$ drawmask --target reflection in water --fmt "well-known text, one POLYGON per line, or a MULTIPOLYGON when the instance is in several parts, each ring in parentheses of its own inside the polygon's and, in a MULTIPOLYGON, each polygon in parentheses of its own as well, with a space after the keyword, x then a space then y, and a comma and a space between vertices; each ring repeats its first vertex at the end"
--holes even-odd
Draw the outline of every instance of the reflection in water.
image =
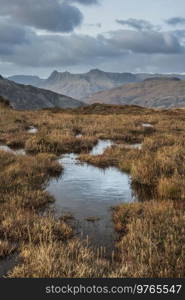
POLYGON ((32 126, 31 125, 27 131, 29 133, 33 134, 38 132, 38 129, 36 127, 32 126))
POLYGON ((77 133, 76 138, 80 138, 84 135, 81 134, 78 134, 77 133))
POLYGON ((112 147, 110 146, 114 145, 114 142, 110 140, 99 140, 99 141, 95 147, 93 147, 92 151, 89 153, 92 155, 102 155, 106 149, 112 147))
POLYGON ((11 153, 17 155, 26 155, 26 153, 24 149, 22 149, 14 150, 9 147, 6 145, 0 145, 0 150, 4 150, 3 151, 11 153))
MULTIPOLYGON (((113 242, 115 238, 115 233, 113 227, 111 216, 111 207, 125 202, 126 203, 134 201, 135 199, 132 192, 129 176, 125 173, 120 172, 118 169, 112 167, 105 170, 95 167, 85 163, 83 164, 79 163, 75 154, 68 154, 63 156, 60 161, 64 168, 64 174, 58 179, 53 179, 48 183, 47 191, 56 198, 55 205, 56 213, 63 214, 71 212, 78 221, 77 229, 85 238, 88 234, 89 239, 94 245, 101 246, 108 246, 109 249, 113 247, 113 242), (91 217, 97 217, 97 222, 88 222, 86 219, 91 217)), ((111 141, 99 141, 98 145, 94 147, 91 154, 101 154, 106 148, 111 146, 111 141)))
POLYGON ((145 127, 153 127, 153 125, 149 123, 143 123, 142 126, 145 127))

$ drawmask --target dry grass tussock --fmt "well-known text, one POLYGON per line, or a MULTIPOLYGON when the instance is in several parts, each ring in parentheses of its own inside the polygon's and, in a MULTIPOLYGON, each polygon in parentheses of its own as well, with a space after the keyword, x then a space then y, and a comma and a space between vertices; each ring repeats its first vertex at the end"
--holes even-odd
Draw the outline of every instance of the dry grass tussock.
POLYGON ((115 228, 120 234, 120 240, 117 245, 122 266, 118 272, 118 275, 124 276, 123 270, 125 270, 125 276, 134 277, 184 277, 185 273, 185 217, 184 210, 182 211, 175 209, 173 203, 170 201, 164 201, 162 202, 151 202, 123 205, 115 209, 114 216, 115 228))

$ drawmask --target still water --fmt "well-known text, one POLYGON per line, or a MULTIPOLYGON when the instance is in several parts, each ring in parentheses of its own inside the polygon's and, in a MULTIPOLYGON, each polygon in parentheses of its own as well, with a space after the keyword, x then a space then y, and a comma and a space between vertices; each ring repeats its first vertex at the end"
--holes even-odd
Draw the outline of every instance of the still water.
MULTIPOLYGON (((111 207, 115 206, 121 203, 128 203, 136 201, 136 197, 133 195, 130 178, 127 174, 120 171, 116 168, 112 167, 103 170, 97 167, 84 163, 83 164, 78 161, 78 156, 74 154, 66 154, 59 161, 65 169, 61 177, 57 179, 51 179, 47 187, 47 191, 54 196, 55 200, 54 206, 55 210, 58 215, 64 215, 67 213, 72 213, 76 221, 76 226, 78 233, 84 237, 88 237, 89 241, 95 246, 102 246, 111 249, 113 246, 116 236, 113 225, 111 207), (86 221, 89 217, 92 221, 93 217, 97 220, 93 222, 86 221)), ((109 147, 113 144, 111 141, 104 140, 99 142, 92 150, 90 154, 95 155, 101 154, 109 147)))
POLYGON ((28 133, 33 134, 38 132, 38 128, 37 128, 34 126, 30 126, 28 130, 27 131, 28 133))
POLYGON ((0 150, 11 153, 17 155, 26 155, 26 151, 24 149, 20 149, 14 150, 9 147, 6 145, 1 145, 0 143, 0 150))

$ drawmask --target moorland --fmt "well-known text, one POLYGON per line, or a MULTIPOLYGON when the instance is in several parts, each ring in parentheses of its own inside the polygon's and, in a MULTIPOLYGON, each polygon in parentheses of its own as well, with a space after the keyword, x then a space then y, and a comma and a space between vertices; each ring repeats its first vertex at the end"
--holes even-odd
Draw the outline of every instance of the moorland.
POLYGON ((0 144, 9 147, 13 151, 0 150, 0 263, 13 256, 17 256, 15 264, 5 275, 9 277, 135 277, 184 277, 185 273, 185 157, 185 109, 156 109, 142 108, 138 106, 117 106, 98 104, 72 109, 45 109, 38 111, 16 111, 9 106, 8 102, 1 99, 0 108, 0 144), (58 159, 61 155, 72 152, 76 153, 82 164, 85 162, 103 169, 113 166, 130 175, 133 188, 138 195, 139 200, 133 203, 126 203, 116 206, 112 209, 112 217, 118 237, 115 241, 115 250, 112 256, 107 257, 89 246, 86 241, 75 235, 73 227, 63 218, 57 217, 50 209, 50 204, 56 200, 46 190, 47 183, 50 178, 58 177, 64 170, 58 159), (100 155, 90 155, 90 151, 98 141, 107 139, 114 141, 114 145, 100 155), (17 155, 14 149, 25 149, 25 155, 17 155), (31 125, 38 129, 33 135, 28 132, 31 125), (139 148, 128 147, 133 144, 141 144, 139 148), (75 137, 80 134, 80 138, 75 137))

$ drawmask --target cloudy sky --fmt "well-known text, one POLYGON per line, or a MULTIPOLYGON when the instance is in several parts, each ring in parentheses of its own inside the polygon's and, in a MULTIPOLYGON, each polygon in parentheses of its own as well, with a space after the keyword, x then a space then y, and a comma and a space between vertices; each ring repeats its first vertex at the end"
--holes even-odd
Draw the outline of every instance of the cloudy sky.
POLYGON ((0 74, 5 76, 16 74, 32 74, 47 77, 55 68, 59 71, 84 72, 95 67, 106 71, 121 72, 160 72, 167 73, 176 72, 185 73, 185 0, 179 0, 74 0, 0 0, 0 74))

